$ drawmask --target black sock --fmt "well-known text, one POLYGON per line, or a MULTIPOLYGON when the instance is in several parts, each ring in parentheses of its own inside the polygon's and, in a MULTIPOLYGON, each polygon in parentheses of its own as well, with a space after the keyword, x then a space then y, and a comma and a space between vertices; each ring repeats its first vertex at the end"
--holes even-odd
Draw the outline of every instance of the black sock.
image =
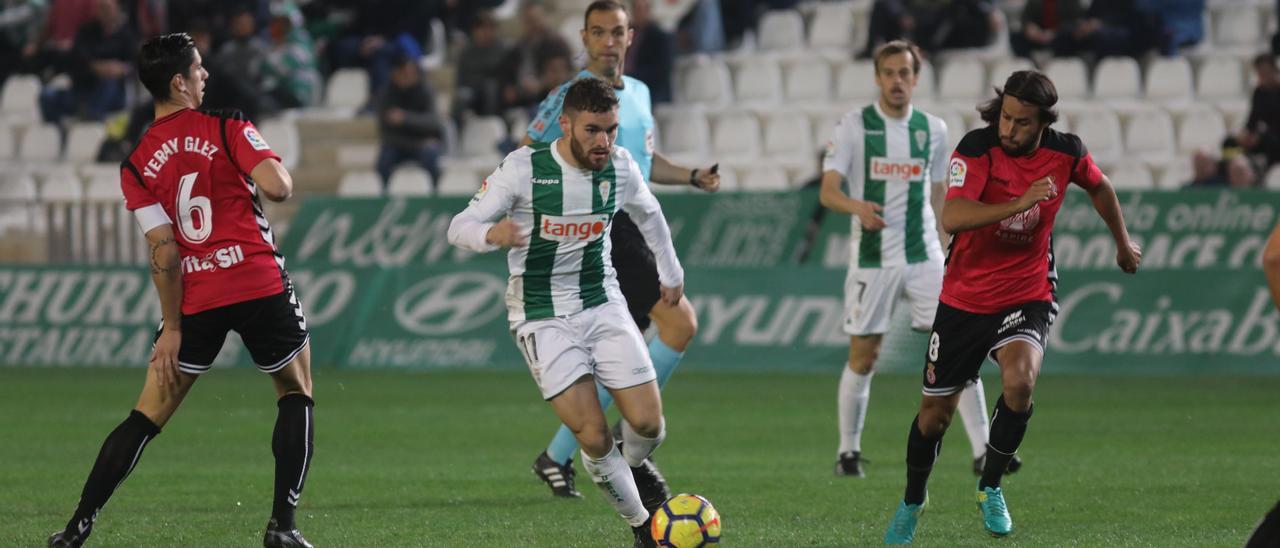
POLYGON ((140 458, 144 448, 161 430, 140 411, 133 410, 127 418, 111 432, 104 442, 84 486, 76 511, 66 526, 65 531, 82 538, 87 537, 97 515, 116 489, 130 473, 140 458))
POLYGON ((1028 422, 1032 415, 1033 407, 1029 407, 1026 412, 1020 413, 1007 408, 1003 395, 997 400, 991 423, 989 440, 987 447, 986 460, 978 487, 980 490, 988 487, 995 488, 1000 487, 1001 479, 1024 437, 1028 422))
POLYGON ((276 461, 275 488, 272 515, 281 531, 295 529, 295 510, 303 489, 313 451, 313 399, 301 394, 288 394, 278 401, 278 416, 273 435, 272 448, 276 461))
POLYGON ((940 450, 942 440, 941 435, 935 439, 927 439, 919 429, 918 424, 918 415, 912 421, 908 439, 907 458, 907 483, 904 495, 904 501, 909 504, 922 504, 926 498, 927 482, 936 458, 940 450))

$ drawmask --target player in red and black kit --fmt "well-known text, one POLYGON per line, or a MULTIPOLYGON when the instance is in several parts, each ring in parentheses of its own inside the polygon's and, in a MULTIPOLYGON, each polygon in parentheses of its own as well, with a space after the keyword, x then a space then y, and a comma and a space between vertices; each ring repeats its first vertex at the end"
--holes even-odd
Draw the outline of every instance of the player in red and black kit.
POLYGON ((275 501, 263 542, 266 547, 311 547, 295 526, 295 509, 303 488, 313 451, 313 431, 309 339, 305 319, 262 210, 259 195, 280 202, 292 193, 292 179, 252 124, 236 113, 198 113, 208 75, 190 36, 180 33, 156 37, 143 44, 138 56, 138 76, 155 100, 155 120, 121 168, 121 184, 127 208, 133 212, 150 245, 152 278, 158 292, 163 315, 141 395, 132 413, 107 437, 84 486, 78 506, 65 528, 49 537, 49 547, 81 546, 89 535, 99 512, 136 464, 147 444, 161 431, 200 374, 209 370, 229 331, 237 331, 259 369, 272 376, 278 398, 278 414, 271 446, 275 459, 275 501))
POLYGON ((969 132, 958 145, 950 163, 948 191, 941 221, 943 229, 953 234, 937 314, 927 347, 921 407, 908 432, 907 483, 904 498, 886 532, 885 543, 910 543, 926 499, 926 484, 964 384, 975 377, 988 356, 999 365, 1003 390, 993 412, 985 466, 978 484, 977 498, 987 532, 998 537, 1012 533, 1012 524, 1000 485, 1001 478, 1019 446, 1032 413, 1032 393, 1041 365, 1048 332, 1056 311, 1056 274, 1050 234, 1068 184, 1073 183, 1085 190, 1116 241, 1118 266, 1126 273, 1135 273, 1142 258, 1139 246, 1130 239, 1115 192, 1078 137, 1049 128, 1056 119, 1057 90, 1048 78, 1035 71, 1013 72, 996 98, 978 108, 989 126, 969 132))

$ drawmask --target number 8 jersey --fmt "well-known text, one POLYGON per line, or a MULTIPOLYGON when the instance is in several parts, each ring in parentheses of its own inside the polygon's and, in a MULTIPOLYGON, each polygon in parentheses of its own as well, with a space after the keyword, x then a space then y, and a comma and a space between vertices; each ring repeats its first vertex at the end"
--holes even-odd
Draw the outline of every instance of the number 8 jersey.
POLYGON ((264 159, 278 159, 253 125, 238 112, 208 113, 184 109, 154 121, 121 167, 121 185, 127 210, 158 215, 157 205, 172 225, 181 256, 183 287, 182 311, 184 315, 280 293, 288 287, 283 256, 278 252, 267 220, 263 213, 256 185, 248 174, 264 159))

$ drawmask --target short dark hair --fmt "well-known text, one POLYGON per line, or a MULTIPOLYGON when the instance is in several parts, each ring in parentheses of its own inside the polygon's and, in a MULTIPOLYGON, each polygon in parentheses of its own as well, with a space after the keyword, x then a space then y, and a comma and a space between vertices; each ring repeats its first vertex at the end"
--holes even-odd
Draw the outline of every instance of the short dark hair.
POLYGON ((1003 88, 995 88, 996 97, 978 106, 981 119, 991 125, 997 124, 999 120, 1004 96, 1012 96, 1025 103, 1038 107, 1040 122, 1048 126, 1058 121, 1058 114, 1054 107, 1058 100, 1056 88, 1050 79, 1042 73, 1034 70, 1015 71, 1007 80, 1003 88))
POLYGON ((196 44, 190 35, 181 32, 157 36, 148 40, 140 47, 136 62, 140 80, 157 103, 170 99, 170 81, 175 74, 187 75, 195 59, 196 44))
POLYGON ((1252 65, 1255 69, 1262 64, 1273 68, 1277 66, 1276 57, 1271 53, 1260 53, 1253 58, 1252 65))
POLYGON ((602 79, 593 77, 586 77, 578 80, 571 84, 564 97, 562 110, 566 113, 586 112, 597 113, 607 112, 618 107, 619 101, 615 92, 611 85, 602 79))
POLYGON ((912 42, 905 40, 893 40, 882 45, 876 49, 873 56, 874 63, 874 67, 878 73, 881 62, 886 58, 890 56, 905 52, 910 53, 913 61, 912 65, 913 73, 918 75, 922 65, 922 54, 919 48, 912 42))
POLYGON ((621 10, 630 17, 629 11, 622 2, 615 0, 596 0, 587 6, 584 16, 584 22, 583 27, 585 30, 588 26, 588 21, 591 14, 596 11, 612 11, 621 10))

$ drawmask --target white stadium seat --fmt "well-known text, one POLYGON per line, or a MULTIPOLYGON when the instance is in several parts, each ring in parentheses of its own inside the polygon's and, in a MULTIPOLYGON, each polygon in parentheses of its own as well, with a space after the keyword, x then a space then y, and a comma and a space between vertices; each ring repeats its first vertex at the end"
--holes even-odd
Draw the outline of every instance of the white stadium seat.
POLYGON ((733 111, 722 114, 715 124, 713 135, 713 152, 727 161, 731 158, 739 159, 743 158, 756 159, 761 151, 761 139, 759 122, 753 113, 742 111, 733 111))
POLYGON ((1073 57, 1069 58, 1055 58, 1050 62, 1045 70, 1045 74, 1055 84, 1060 100, 1082 100, 1088 98, 1089 92, 1087 68, 1083 60, 1073 57))
POLYGON ((727 105, 732 99, 731 89, 732 85, 729 70, 723 61, 705 56, 698 56, 689 62, 687 70, 683 71, 684 77, 682 82, 677 86, 680 103, 699 104, 711 106, 727 105))
POLYGON ((13 160, 16 152, 15 147, 15 143, 13 131, 7 124, 0 123, 0 162, 13 160))
POLYGON ((0 117, 11 123, 24 124, 36 123, 39 119, 38 97, 40 92, 41 86, 39 78, 33 75, 23 75, 15 74, 5 80, 3 88, 0 92, 0 117))
POLYGON ((262 137, 274 153, 280 156, 284 167, 291 170, 297 166, 301 148, 300 137, 295 124, 291 119, 281 118, 276 118, 263 122, 259 129, 262 137))
POLYGON ((37 199, 36 185, 30 177, 22 176, 16 176, 6 177, 0 174, 0 236, 9 230, 35 229, 37 217, 34 213, 32 205, 37 199))
POLYGON ((808 118, 801 113, 793 111, 780 111, 767 116, 764 121, 764 156, 772 161, 776 161, 788 167, 809 167, 813 165, 816 148, 811 140, 812 130, 808 118))
POLYGON ((1271 167, 1264 176, 1263 185, 1267 190, 1280 190, 1280 165, 1271 167))
POLYGON ((779 10, 766 12, 759 22, 759 48, 764 51, 792 51, 802 49, 805 43, 804 30, 804 22, 798 11, 792 10, 779 10))
POLYGON ((957 145, 967 133, 967 128, 965 120, 960 112, 953 110, 945 110, 932 113, 943 120, 947 127, 948 135, 948 151, 954 151, 957 145))
POLYGON ((22 162, 37 163, 49 163, 56 162, 61 156, 61 135, 57 126, 50 124, 40 124, 27 127, 19 144, 18 157, 22 162))
POLYGON ((1166 161, 1173 157, 1175 149, 1173 124, 1168 114, 1161 110, 1149 110, 1136 113, 1130 118, 1125 131, 1125 148, 1126 158, 1131 159, 1136 157, 1153 164, 1166 161))
POLYGON ((378 174, 372 171, 352 171, 344 174, 340 180, 336 194, 340 197, 364 198, 369 197, 381 197, 383 193, 383 184, 378 174))
POLYGON ((837 2, 824 2, 817 5, 813 14, 809 32, 809 44, 811 48, 837 50, 846 52, 853 46, 854 20, 853 7, 851 3, 837 2))
POLYGON ((476 116, 465 121, 462 129, 461 146, 463 156, 483 158, 500 156, 497 147, 506 134, 506 128, 504 120, 497 116, 476 116))
POLYGON ((1161 173, 1157 182, 1158 189, 1170 190, 1182 188, 1186 186, 1193 179, 1194 175, 1190 158, 1180 158, 1166 165, 1161 173))
POLYGON ((1150 190, 1156 187, 1151 172, 1146 165, 1140 162, 1123 162, 1112 169, 1105 172, 1115 188, 1130 190, 1150 190))
POLYGON ((1151 62, 1148 67, 1145 88, 1145 97, 1149 100, 1153 100, 1167 103, 1190 100, 1193 91, 1191 66, 1185 57, 1173 57, 1171 58, 1159 58, 1151 62))
POLYGON ((86 185, 85 196, 86 200, 99 202, 122 201, 123 196, 118 175, 99 174, 89 179, 86 185))
POLYGON ((39 187, 39 197, 41 201, 50 202, 80 202, 84 196, 84 186, 78 177, 51 176, 43 181, 39 187))
POLYGON ((437 183, 437 194, 441 196, 470 196, 476 193, 485 177, 472 170, 456 167, 444 171, 437 183))
POLYGON ((430 196, 433 191, 433 183, 430 174, 417 164, 402 164, 395 169, 388 183, 387 192, 388 196, 413 197, 421 197, 430 196))
POLYGON ((344 68, 336 71, 331 75, 326 87, 325 105, 331 109, 353 110, 362 107, 368 100, 369 81, 367 72, 362 68, 344 68))
POLYGON ((734 73, 734 96, 738 106, 752 103, 770 105, 778 103, 782 97, 782 81, 781 72, 776 60, 771 57, 763 56, 750 56, 740 62, 734 73))
POLYGON ((1005 58, 997 61, 993 64, 990 71, 986 89, 984 89, 984 94, 990 94, 992 88, 1003 88, 1007 80, 1012 73, 1024 70, 1033 70, 1036 68, 1029 60, 1021 58, 1005 58))
POLYGON ((710 127, 704 113, 700 109, 692 108, 663 112, 658 115, 659 120, 658 149, 665 153, 678 154, 706 154, 709 150, 711 135, 710 127))
POLYGON ((1082 140, 1096 161, 1100 163, 1108 163, 1123 157, 1123 143, 1119 120, 1113 111, 1105 110, 1089 110, 1081 113, 1076 119, 1073 124, 1075 132, 1082 140))
POLYGON ((1139 66, 1136 60, 1126 57, 1110 57, 1102 60, 1095 69, 1094 86, 1094 97, 1100 99, 1136 99, 1140 91, 1140 73, 1139 66))
POLYGON ((831 96, 832 83, 831 66, 820 58, 810 58, 794 63, 786 69, 785 96, 789 102, 826 102, 831 96))
POLYGON ((875 81, 875 71, 873 62, 860 60, 840 65, 838 72, 836 90, 836 99, 841 103, 871 101, 879 97, 879 89, 875 81))
POLYGON ((939 89, 938 99, 944 102, 956 104, 969 104, 974 103, 989 95, 984 88, 987 79, 984 65, 980 60, 972 58, 957 58, 951 60, 943 67, 938 85, 939 89))
POLYGON ((1184 154, 1188 154, 1198 149, 1216 150, 1226 135, 1227 130, 1221 114, 1214 110, 1205 108, 1188 111, 1178 123, 1178 151, 1184 154))
POLYGON ((1244 68, 1236 57, 1228 56, 1204 58, 1196 72, 1196 95, 1199 99, 1216 100, 1237 100, 1247 97, 1248 93, 1245 88, 1244 68))
POLYGON ((1262 40, 1262 26, 1259 16, 1259 12, 1251 3, 1238 2, 1226 4, 1216 12, 1213 34, 1216 44, 1220 46, 1237 47, 1259 47, 1262 40))
POLYGON ((81 164, 92 163, 97 158, 99 150, 106 136, 106 127, 100 123, 89 122, 73 124, 68 132, 65 160, 72 163, 81 164))
POLYGON ((913 95, 913 102, 927 102, 933 100, 937 94, 937 85, 935 72, 931 64, 927 61, 923 61, 918 75, 916 88, 913 95))
POLYGON ((789 178, 784 170, 776 166, 764 165, 756 165, 743 168, 739 176, 740 185, 743 190, 750 191, 778 191, 790 189, 789 178))

